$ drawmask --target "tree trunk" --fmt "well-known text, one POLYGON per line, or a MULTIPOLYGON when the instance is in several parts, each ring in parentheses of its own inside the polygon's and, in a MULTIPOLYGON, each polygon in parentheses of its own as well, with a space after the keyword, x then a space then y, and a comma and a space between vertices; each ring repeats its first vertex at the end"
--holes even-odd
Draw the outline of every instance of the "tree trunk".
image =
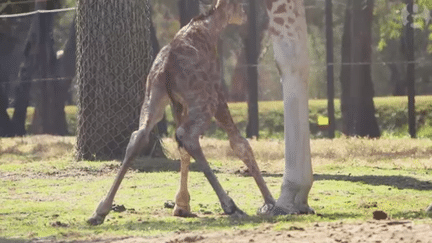
MULTIPOLYGON (((28 32, 26 40, 24 45, 23 56, 23 60, 19 68, 18 74, 19 82, 18 86, 15 89, 15 98, 14 111, 12 121, 14 127, 14 131, 15 135, 22 136, 26 134, 26 128, 25 128, 27 113, 27 109, 29 105, 30 99, 30 90, 32 86, 32 80, 38 61, 36 55, 38 51, 37 45, 38 43, 38 38, 40 34, 40 28, 39 23, 40 19, 40 15, 36 14, 32 16, 31 26, 28 32)), ((36 9, 43 9, 45 5, 39 3, 34 5, 36 9)))
MULTIPOLYGON (((64 109, 64 105, 67 97, 67 87, 64 83, 64 81, 55 79, 57 75, 57 62, 54 50, 54 41, 51 34, 53 30, 54 20, 54 13, 46 13, 42 14, 39 14, 39 28, 38 51, 37 56, 38 62, 36 62, 38 70, 36 77, 48 81, 38 81, 36 86, 37 90, 35 111, 32 123, 32 132, 35 134, 44 134, 67 135, 67 127, 64 109)), ((61 6, 55 1, 51 1, 43 2, 41 1, 36 4, 44 5, 40 9, 55 9, 61 6)))
POLYGON ((76 15, 71 23, 68 40, 65 47, 63 51, 64 51, 63 55, 57 59, 57 73, 59 77, 66 78, 58 81, 63 83, 66 97, 65 98, 65 104, 70 103, 68 104, 73 104, 73 96, 71 90, 70 92, 71 85, 75 77, 76 73, 76 22, 75 24, 76 15))
POLYGON ((245 50, 241 50, 239 54, 237 56, 237 63, 234 69, 231 79, 231 89, 229 93, 230 93, 230 101, 238 102, 242 102, 247 101, 247 92, 248 88, 247 83, 248 83, 247 74, 246 58, 246 54, 245 50))
MULTIPOLYGON (((0 137, 9 137, 13 135, 13 130, 12 132, 13 127, 8 114, 7 112, 8 104, 8 98, 7 94, 3 88, 2 77, 0 76, 0 137)), ((0 68, 0 75, 1 75, 2 70, 1 72, 1 65, 0 68)))
MULTIPOLYGON (((15 100, 14 111, 12 119, 15 135, 22 136, 26 134, 25 126, 27 113, 27 108, 29 105, 30 98, 31 80, 33 75, 35 58, 34 49, 36 49, 36 42, 33 34, 36 33, 37 27, 37 21, 34 21, 29 32, 25 46, 24 53, 24 60, 20 66, 19 73, 19 84, 15 90, 15 100)), ((37 19, 37 17, 34 18, 37 19)))
POLYGON ((404 77, 405 73, 404 69, 406 64, 401 64, 403 62, 403 58, 401 58, 401 53, 395 50, 403 49, 400 47, 400 43, 405 41, 403 35, 400 40, 387 40, 387 47, 385 50, 387 58, 389 61, 389 63, 385 65, 388 67, 390 74, 390 78, 389 83, 392 89, 392 96, 402 96, 406 95, 406 91, 407 87, 404 77), (400 61, 401 63, 396 63, 400 61))
POLYGON ((248 122, 246 130, 246 137, 250 138, 254 137, 259 138, 259 127, 258 104, 258 66, 257 68, 258 60, 258 52, 259 54, 258 42, 257 17, 257 5, 255 0, 249 1, 248 26, 248 37, 246 43, 247 70, 248 88, 248 122))
MULTIPOLYGON (((77 11, 77 70, 78 92, 78 127, 76 159, 83 160, 117 159, 122 157, 128 142, 131 133, 138 128, 140 109, 143 102, 146 77, 151 64, 150 25, 150 13, 148 1, 133 0, 125 1, 109 0, 105 1, 89 0, 78 0, 77 11)), ((157 140, 153 135, 146 150, 147 154, 151 153, 157 140)))
POLYGON ((179 0, 178 2, 180 17, 180 23, 181 27, 182 27, 188 24, 192 18, 197 16, 200 12, 199 7, 199 0, 179 0))
POLYGON ((345 19, 343 32, 342 39, 341 53, 342 53, 341 61, 343 64, 341 71, 340 79, 341 83, 341 104, 342 122, 342 132, 347 135, 349 134, 349 129, 352 125, 352 117, 350 113, 352 112, 349 105, 350 91, 350 65, 345 65, 351 62, 351 54, 350 50, 351 42, 351 20, 352 18, 350 8, 352 0, 347 1, 347 5, 345 13, 345 19))
MULTIPOLYGON (((27 76, 20 72, 24 64, 19 65, 25 54, 23 51, 24 47, 28 47, 31 35, 36 35, 35 28, 33 23, 37 20, 36 16, 32 17, 22 17, 19 22, 5 20, 1 21, 0 46, 0 67, 1 65, 0 78, 0 94, 0 119, 1 121, 0 128, 3 132, 0 131, 1 136, 10 136, 23 135, 26 133, 25 126, 26 110, 27 110, 29 90, 28 88, 26 95, 22 95, 21 91, 25 91, 26 87, 30 86, 30 79, 20 83, 15 89, 14 102, 15 109, 12 118, 10 119, 6 111, 9 104, 9 98, 12 94, 11 89, 12 85, 9 85, 10 80, 14 80, 18 78, 22 81, 27 76), (19 109, 26 100, 27 102, 24 109, 19 109), (20 39, 26 38, 25 42, 20 39)), ((16 13, 15 10, 19 9, 23 12, 27 12, 34 9, 30 2, 20 4, 15 9, 9 8, 3 13, 10 14, 16 13)), ((24 50, 28 52, 28 48, 24 50)))
POLYGON ((350 61, 351 65, 343 65, 341 73, 342 91, 342 102, 341 106, 343 119, 343 131, 346 135, 357 136, 380 137, 380 131, 375 116, 375 110, 373 101, 374 93, 373 85, 371 75, 371 70, 372 38, 371 34, 374 0, 361 1, 349 0, 347 6, 342 48, 342 62, 346 63, 350 61))

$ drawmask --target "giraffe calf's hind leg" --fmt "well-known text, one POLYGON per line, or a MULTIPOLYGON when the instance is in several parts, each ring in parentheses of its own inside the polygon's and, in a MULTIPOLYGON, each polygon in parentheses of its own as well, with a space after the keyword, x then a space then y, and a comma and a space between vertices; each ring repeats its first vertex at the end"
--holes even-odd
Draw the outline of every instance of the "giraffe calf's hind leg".
POLYGON ((179 190, 176 195, 175 203, 175 207, 173 212, 173 216, 184 217, 197 217, 196 214, 191 213, 190 208, 190 196, 188 190, 188 184, 187 186, 189 168, 190 162, 190 156, 184 148, 179 145, 179 150, 181 159, 180 164, 181 162, 180 169, 180 186, 179 190))
POLYGON ((209 165, 204 155, 199 142, 199 137, 207 127, 210 117, 199 117, 195 118, 194 116, 190 115, 190 120, 184 123, 177 129, 176 134, 177 139, 181 142, 185 149, 196 161, 199 164, 202 171, 216 193, 219 199, 222 208, 225 214, 232 216, 230 217, 241 218, 248 216, 243 211, 238 208, 234 202, 223 189, 216 176, 209 165))

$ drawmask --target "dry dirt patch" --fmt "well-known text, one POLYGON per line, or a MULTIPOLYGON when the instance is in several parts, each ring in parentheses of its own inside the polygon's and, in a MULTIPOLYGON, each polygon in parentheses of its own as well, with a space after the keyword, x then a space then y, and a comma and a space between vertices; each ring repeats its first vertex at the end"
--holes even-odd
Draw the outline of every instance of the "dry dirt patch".
MULTIPOLYGON (((309 228, 293 227, 283 230, 274 230, 271 224, 261 226, 252 230, 216 231, 218 232, 179 232, 166 236, 151 238, 129 237, 113 239, 98 239, 90 241, 82 241, 92 243, 100 242, 109 243, 137 243, 141 242, 158 243, 162 242, 169 243, 187 243, 191 242, 208 243, 220 243, 224 242, 228 243, 259 242, 306 242, 310 243, 315 242, 319 243, 336 242, 344 243, 365 242, 385 243, 390 242, 415 243, 432 243, 432 224, 415 224, 410 221, 375 220, 361 223, 345 223, 341 222, 333 223, 317 223, 309 228)), ((38 243, 51 241, 36 241, 38 243)))

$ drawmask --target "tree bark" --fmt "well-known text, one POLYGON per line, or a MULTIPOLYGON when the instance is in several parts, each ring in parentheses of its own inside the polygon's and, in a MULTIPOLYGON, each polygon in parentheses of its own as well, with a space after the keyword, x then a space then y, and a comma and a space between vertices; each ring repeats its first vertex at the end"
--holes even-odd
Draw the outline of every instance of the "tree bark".
POLYGON ((346 135, 368 137, 379 137, 380 135, 378 124, 375 117, 375 111, 373 99, 374 92, 371 74, 372 37, 371 33, 374 1, 372 0, 361 1, 349 0, 347 6, 342 48, 342 63, 350 62, 350 65, 343 65, 341 73, 342 91, 342 102, 341 106, 343 119, 343 131, 346 135))
MULTIPOLYGON (((117 159, 123 157, 131 133, 138 128, 140 109, 143 102, 146 77, 151 64, 150 25, 150 14, 148 1, 135 0, 125 1, 109 0, 105 1, 89 0, 78 0, 77 11, 77 70, 78 92, 78 127, 76 159, 83 160, 117 159)), ((146 149, 147 154, 151 153, 157 140, 153 135, 146 149)))
MULTIPOLYGON (((36 63, 37 67, 37 77, 46 81, 40 81, 35 85, 37 89, 35 111, 32 123, 32 132, 35 134, 46 134, 65 135, 68 133, 64 109, 65 102, 67 97, 67 87, 64 83, 64 80, 59 80, 55 79, 57 76, 57 62, 54 50, 54 41, 51 34, 53 30, 54 22, 54 14, 50 13, 45 13, 43 14, 39 14, 39 27, 38 52, 36 56, 38 60, 36 63)), ((55 1, 46 1, 48 2, 39 1, 36 5, 41 5, 39 9, 55 9, 61 6, 55 1)))
MULTIPOLYGON (((18 25, 7 20, 2 21, 0 28, 2 30, 0 48, 0 64, 2 70, 0 72, 0 91, 0 120, 2 121, 0 125, 0 136, 10 136, 23 135, 26 133, 25 126, 26 111, 27 111, 29 91, 30 81, 20 82, 15 89, 14 104, 15 110, 11 119, 6 111, 9 104, 9 97, 12 93, 8 90, 13 86, 9 85, 10 80, 18 78, 22 81, 27 75, 17 70, 23 69, 24 64, 19 64, 23 58, 29 51, 28 45, 30 45, 30 36, 35 35, 33 23, 37 21, 37 17, 22 18, 18 25), (26 38, 25 42, 20 40, 26 38), (25 51, 20 50, 24 47, 25 51)), ((27 12, 33 10, 31 3, 15 4, 16 8, 10 8, 10 5, 4 9, 4 13, 9 14, 17 13, 16 10, 20 10, 20 12, 27 12)))
POLYGON ((180 23, 181 27, 182 27, 188 24, 192 18, 197 16, 200 12, 199 7, 199 0, 179 0, 178 3, 180 15, 180 23))
POLYGON ((249 1, 248 26, 248 37, 246 43, 247 70, 248 88, 248 122, 246 130, 246 137, 250 138, 254 137, 259 138, 259 126, 258 103, 258 68, 257 66, 258 62, 259 42, 257 26, 257 5, 255 0, 249 1))
MULTIPOLYGON (((3 89, 2 77, 0 77, 0 137, 9 137, 13 135, 13 128, 9 116, 7 112, 8 104, 8 97, 6 93, 3 89)), ((1 65, 0 67, 0 75, 1 73, 1 65)))

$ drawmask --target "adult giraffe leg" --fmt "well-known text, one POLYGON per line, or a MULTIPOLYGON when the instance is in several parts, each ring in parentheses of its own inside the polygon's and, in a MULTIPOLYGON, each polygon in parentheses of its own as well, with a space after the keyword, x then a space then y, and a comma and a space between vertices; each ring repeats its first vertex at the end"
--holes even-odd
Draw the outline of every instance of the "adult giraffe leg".
POLYGON ((243 161, 249 169, 249 173, 253 176, 261 192, 265 202, 265 205, 259 209, 259 213, 267 213, 275 206, 275 201, 268 188, 262 176, 259 168, 254 157, 254 155, 249 143, 244 137, 242 137, 238 129, 234 123, 231 116, 227 104, 220 94, 220 101, 215 117, 218 124, 221 127, 226 131, 229 137, 231 147, 235 153, 237 157, 243 161))
POLYGON ((140 126, 139 130, 133 132, 131 136, 121 168, 118 172, 113 184, 105 198, 101 200, 92 217, 87 222, 92 225, 97 225, 102 224, 106 216, 110 212, 115 195, 127 171, 134 159, 148 143, 150 133, 153 128, 163 117, 164 109, 168 102, 168 97, 164 89, 151 90, 149 97, 151 97, 144 102, 141 112, 140 121, 140 126))
POLYGON ((308 91, 307 83, 301 73, 298 71, 289 76, 282 77, 283 95, 284 102, 285 152, 285 168, 280 196, 272 213, 274 215, 308 213, 314 213, 314 210, 308 206, 308 195, 313 183, 313 177, 310 152, 310 135, 308 117, 308 91))
MULTIPOLYGON (((196 161, 217 195, 221 204, 221 206, 225 213, 234 217, 243 217, 247 215, 236 206, 234 202, 223 189, 216 176, 210 167, 209 164, 204 155, 201 147, 199 143, 199 136, 201 136, 208 127, 211 118, 208 114, 199 113, 193 114, 189 113, 189 119, 182 124, 176 131, 176 138, 184 148, 196 161)), ((189 107, 189 111, 197 111, 202 109, 194 109, 193 107, 189 107)))

